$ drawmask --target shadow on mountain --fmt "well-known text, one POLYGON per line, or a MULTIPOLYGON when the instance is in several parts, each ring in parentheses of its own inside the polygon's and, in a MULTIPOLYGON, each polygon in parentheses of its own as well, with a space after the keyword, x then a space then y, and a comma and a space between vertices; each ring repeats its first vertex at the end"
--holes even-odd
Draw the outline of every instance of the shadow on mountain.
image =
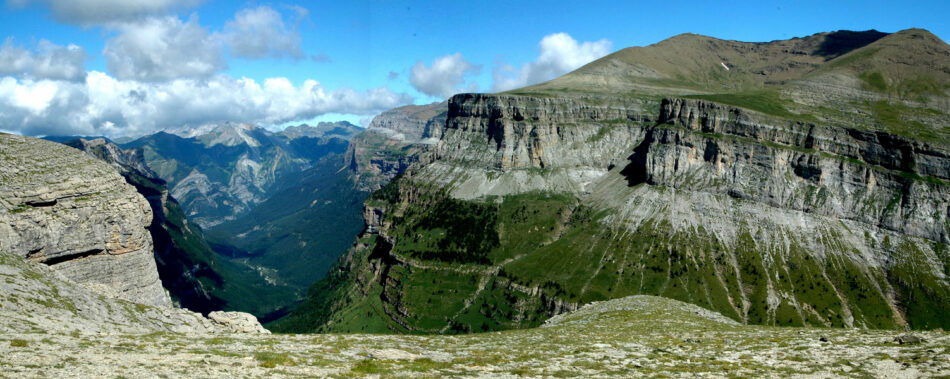
POLYGON ((828 60, 841 56, 849 52, 868 45, 888 35, 888 33, 884 33, 873 29, 866 31, 838 31, 829 33, 815 54, 824 57, 828 60))

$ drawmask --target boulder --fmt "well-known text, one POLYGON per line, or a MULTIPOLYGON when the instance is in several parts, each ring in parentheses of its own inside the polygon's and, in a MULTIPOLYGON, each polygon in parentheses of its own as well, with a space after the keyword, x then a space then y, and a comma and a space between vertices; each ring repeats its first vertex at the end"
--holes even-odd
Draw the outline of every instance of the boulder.
POLYGON ((221 329, 232 332, 239 333, 262 334, 270 334, 270 332, 261 325, 255 316, 244 312, 233 312, 215 311, 208 314, 208 319, 221 329))

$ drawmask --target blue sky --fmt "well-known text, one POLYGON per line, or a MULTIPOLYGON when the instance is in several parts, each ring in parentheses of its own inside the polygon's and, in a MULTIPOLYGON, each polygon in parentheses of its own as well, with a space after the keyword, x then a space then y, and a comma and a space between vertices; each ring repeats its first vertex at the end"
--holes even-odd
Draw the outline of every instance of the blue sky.
POLYGON ((463 91, 492 92, 549 79, 623 47, 648 45, 685 32, 745 41, 771 41, 842 29, 893 32, 912 27, 926 28, 946 41, 950 36, 950 2, 821 1, 587 1, 444 1, 422 2, 379 1, 277 2, 199 0, 89 0, 81 2, 48 0, 7 0, 0 13, 0 129, 23 134, 138 135, 165 128, 231 121, 254 123, 272 127, 303 121, 343 119, 362 124, 378 112, 407 103, 429 103, 463 91))

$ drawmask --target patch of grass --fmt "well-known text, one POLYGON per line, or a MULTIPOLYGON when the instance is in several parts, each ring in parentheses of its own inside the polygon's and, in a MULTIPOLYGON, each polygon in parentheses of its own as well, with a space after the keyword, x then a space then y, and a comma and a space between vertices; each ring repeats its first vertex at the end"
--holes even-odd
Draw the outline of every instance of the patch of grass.
POLYGON ((931 176, 923 176, 916 173, 902 171, 898 173, 902 177, 916 181, 920 181, 928 183, 937 185, 944 186, 950 185, 950 183, 935 177, 931 176))
POLYGON ((25 340, 19 339, 15 339, 10 341, 10 346, 13 347, 27 347, 29 346, 29 342, 25 340))
POLYGON ((940 140, 941 136, 932 128, 919 121, 912 117, 928 111, 927 110, 909 107, 905 105, 881 100, 883 101, 870 102, 868 105, 873 115, 875 121, 888 132, 916 139, 935 140, 940 140))
POLYGON ((689 98, 705 100, 734 106, 748 109, 771 115, 794 120, 810 121, 813 122, 817 120, 811 115, 797 114, 789 111, 786 105, 792 102, 789 100, 783 99, 777 91, 767 91, 759 91, 740 93, 706 94, 688 95, 683 97, 689 98))
POLYGON ((364 359, 359 361, 351 367, 351 372, 365 375, 368 374, 382 374, 390 372, 390 365, 387 364, 381 361, 370 359, 364 359))
POLYGON ((296 361, 286 353, 268 352, 254 352, 254 358, 261 367, 269 368, 273 368, 278 365, 289 366, 293 366, 297 365, 296 361))
POLYGON ((859 78, 864 81, 865 87, 872 90, 879 92, 885 92, 888 88, 887 84, 883 76, 880 72, 864 72, 859 75, 859 78))
POLYGON ((22 213, 27 211, 33 209, 33 207, 27 204, 21 204, 10 210, 10 213, 15 214, 22 213))

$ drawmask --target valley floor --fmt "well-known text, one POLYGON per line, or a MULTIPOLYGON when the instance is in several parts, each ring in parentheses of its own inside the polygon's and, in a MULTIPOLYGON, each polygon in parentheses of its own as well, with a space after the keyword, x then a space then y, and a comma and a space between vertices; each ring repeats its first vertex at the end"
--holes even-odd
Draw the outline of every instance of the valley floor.
POLYGON ((588 377, 635 376, 781 377, 796 376, 912 377, 950 375, 950 334, 942 331, 914 332, 923 342, 900 344, 895 338, 908 335, 900 331, 765 327, 740 325, 720 315, 692 305, 658 297, 636 296, 589 305, 576 312, 555 317, 541 328, 455 336, 430 336, 335 334, 313 335, 193 335, 166 333, 140 334, 96 334, 0 333, 0 377, 230 377, 315 376, 320 377, 389 376, 588 377))

